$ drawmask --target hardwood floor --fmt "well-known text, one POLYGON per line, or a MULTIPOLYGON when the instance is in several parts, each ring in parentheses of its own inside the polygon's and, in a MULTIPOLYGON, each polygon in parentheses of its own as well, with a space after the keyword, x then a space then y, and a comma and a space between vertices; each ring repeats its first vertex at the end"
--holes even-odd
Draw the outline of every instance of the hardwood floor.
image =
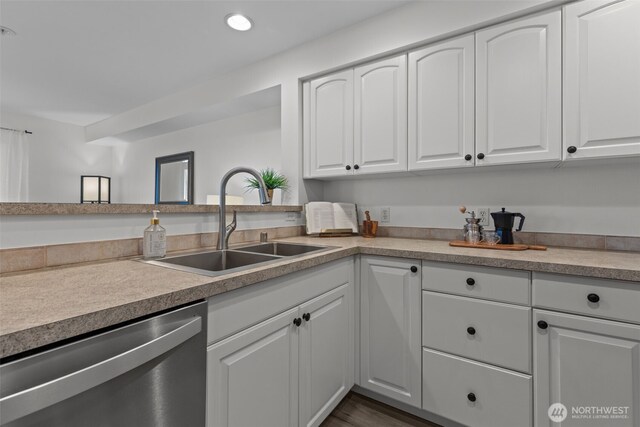
POLYGON ((420 427, 441 427, 439 426, 392 407, 356 393, 350 392, 340 403, 321 425, 321 427, 420 427))

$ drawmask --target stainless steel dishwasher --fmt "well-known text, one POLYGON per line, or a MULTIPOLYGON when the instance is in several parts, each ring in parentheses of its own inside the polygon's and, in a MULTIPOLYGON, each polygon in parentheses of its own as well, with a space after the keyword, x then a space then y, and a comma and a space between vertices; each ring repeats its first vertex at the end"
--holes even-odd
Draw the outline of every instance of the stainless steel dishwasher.
POLYGON ((0 424, 4 427, 42 426, 53 427, 98 426, 201 427, 205 426, 206 360, 206 326, 207 306, 205 301, 111 329, 96 335, 70 342, 26 357, 8 361, 0 366, 0 424))

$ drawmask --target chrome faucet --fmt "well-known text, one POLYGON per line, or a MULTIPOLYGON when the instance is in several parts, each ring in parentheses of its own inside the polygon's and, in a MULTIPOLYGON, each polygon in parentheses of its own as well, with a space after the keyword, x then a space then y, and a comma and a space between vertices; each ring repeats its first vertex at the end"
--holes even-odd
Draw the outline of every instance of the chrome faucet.
POLYGON ((228 249, 228 242, 230 234, 235 230, 237 224, 236 221, 236 213, 234 210, 233 221, 229 226, 226 226, 226 187, 227 183, 231 177, 239 173, 248 173, 255 177, 259 184, 258 190, 261 204, 266 205, 270 204, 271 201, 268 195, 266 186, 260 174, 254 169, 246 167, 236 167, 227 172, 223 177, 221 181, 220 188, 219 217, 219 232, 217 250, 224 250, 228 249))

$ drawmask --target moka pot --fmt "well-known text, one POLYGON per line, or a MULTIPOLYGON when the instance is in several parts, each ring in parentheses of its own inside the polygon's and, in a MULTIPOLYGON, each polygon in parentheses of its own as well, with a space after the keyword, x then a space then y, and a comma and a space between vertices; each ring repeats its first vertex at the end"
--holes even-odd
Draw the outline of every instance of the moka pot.
POLYGON ((520 213, 515 213, 507 212, 503 206, 500 212, 492 212, 491 215, 493 219, 496 231, 496 233, 500 236, 500 240, 499 244, 512 244, 514 243, 512 230, 514 225, 515 218, 519 216, 520 220, 517 230, 515 231, 521 231, 526 217, 520 213))

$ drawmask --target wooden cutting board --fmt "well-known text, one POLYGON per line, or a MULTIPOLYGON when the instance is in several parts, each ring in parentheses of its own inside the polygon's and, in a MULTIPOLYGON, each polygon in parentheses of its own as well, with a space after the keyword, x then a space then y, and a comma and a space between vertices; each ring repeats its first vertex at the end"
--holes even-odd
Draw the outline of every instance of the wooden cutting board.
POLYGON ((547 250, 547 246, 536 245, 514 244, 501 244, 491 245, 481 242, 476 244, 467 242, 465 241, 458 240, 449 242, 449 246, 459 247, 478 248, 482 249, 505 250, 515 251, 534 250, 540 250, 544 251, 547 250))

